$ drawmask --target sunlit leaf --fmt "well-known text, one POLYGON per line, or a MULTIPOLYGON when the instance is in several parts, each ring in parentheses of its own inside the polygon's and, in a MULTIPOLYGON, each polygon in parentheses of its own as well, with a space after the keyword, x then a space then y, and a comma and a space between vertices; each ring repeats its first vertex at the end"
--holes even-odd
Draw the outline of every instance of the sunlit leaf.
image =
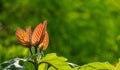
POLYGON ((50 66, 48 70, 57 70, 55 68, 51 66, 51 68, 50 66))
POLYGON ((100 62, 94 62, 92 63, 91 63, 81 66, 79 70, 115 70, 115 67, 109 63, 107 62, 102 62, 104 63, 100 62))
POLYGON ((39 65, 38 70, 46 70, 46 64, 45 63, 41 63, 43 64, 39 65))
MULTIPOLYGON (((59 57, 54 53, 50 53, 52 54, 47 54, 41 61, 41 63, 45 63, 50 65, 51 66, 55 69, 64 70, 73 70, 68 64, 66 61, 67 61, 67 59, 63 57, 59 57)), ((50 67, 50 69, 51 69, 51 68, 50 67)))

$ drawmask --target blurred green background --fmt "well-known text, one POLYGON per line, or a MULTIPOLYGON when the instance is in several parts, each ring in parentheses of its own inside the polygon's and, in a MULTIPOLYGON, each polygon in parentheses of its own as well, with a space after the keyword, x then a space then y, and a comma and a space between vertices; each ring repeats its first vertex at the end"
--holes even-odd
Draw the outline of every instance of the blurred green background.
POLYGON ((0 63, 6 60, 8 60, 17 57, 25 57, 28 51, 28 49, 20 45, 17 41, 15 37, 15 32, 18 27, 24 28, 24 30, 27 26, 31 25, 32 29, 34 29, 36 25, 45 20, 47 20, 48 23, 47 28, 48 34, 49 32, 50 41, 48 49, 45 52, 45 54, 53 52, 56 52, 59 56, 63 56, 69 59, 69 61, 80 65, 91 62, 100 61, 108 61, 112 63, 116 63, 120 57, 120 0, 33 0, 0 0, 0 63))

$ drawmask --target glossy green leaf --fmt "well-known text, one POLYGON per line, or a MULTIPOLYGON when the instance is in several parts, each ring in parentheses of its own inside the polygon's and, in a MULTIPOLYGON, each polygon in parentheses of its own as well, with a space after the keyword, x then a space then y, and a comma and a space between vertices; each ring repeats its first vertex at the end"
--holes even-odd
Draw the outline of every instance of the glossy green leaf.
POLYGON ((104 63, 100 62, 94 62, 92 63, 91 63, 81 66, 79 70, 115 70, 115 67, 109 63, 107 62, 102 62, 104 63))
MULTIPOLYGON (((54 53, 50 53, 52 54, 47 54, 41 61, 41 63, 45 63, 53 67, 52 69, 66 70, 73 70, 68 64, 66 61, 67 61, 67 59, 63 57, 59 57, 54 53)), ((49 69, 51 70, 51 68, 49 69)))
POLYGON ((45 63, 41 63, 43 64, 39 65, 38 70, 45 70, 46 68, 46 64, 45 63))
POLYGON ((57 70, 55 68, 51 66, 51 68, 50 66, 48 70, 57 70))
POLYGON ((73 70, 80 70, 80 66, 73 68, 73 70))

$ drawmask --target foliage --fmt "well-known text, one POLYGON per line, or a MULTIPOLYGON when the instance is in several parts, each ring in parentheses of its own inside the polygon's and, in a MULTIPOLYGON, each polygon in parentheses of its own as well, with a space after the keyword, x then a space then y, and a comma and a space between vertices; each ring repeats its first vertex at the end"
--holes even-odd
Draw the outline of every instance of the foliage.
MULTIPOLYGON (((53 53, 51 54, 47 54, 46 57, 41 60, 41 63, 46 63, 51 65, 50 70, 52 67, 52 69, 55 68, 55 70, 57 69, 62 70, 71 70, 72 68, 66 63, 67 59, 63 57, 59 57, 55 55, 57 54, 53 53), (55 67, 53 67, 53 66, 54 66, 55 67)), ((39 70, 43 70, 45 69, 41 69, 39 70)))
POLYGON ((29 0, 24 0, 26 1, 18 0, 0 0, 0 63, 6 60, 16 57, 23 57, 27 53, 27 49, 26 48, 22 48, 16 41, 15 37, 13 36, 18 26, 25 28, 27 26, 32 24, 33 28, 40 22, 44 20, 48 20, 48 28, 47 28, 50 38, 50 42, 47 53, 51 52, 55 52, 59 55, 65 56, 65 57, 69 58, 70 61, 80 65, 95 61, 102 61, 100 62, 106 61, 110 61, 113 65, 120 56, 120 51, 119 53, 120 45, 120 35, 119 37, 120 31, 120 5, 120 1, 118 0, 73 0, 59 0, 61 1, 55 0, 35 0, 37 1, 29 0), (24 50, 23 51, 23 52, 20 51, 24 50))
MULTIPOLYGON (((106 62, 96 62, 90 63, 80 66, 75 66, 71 67, 68 63, 67 59, 66 58, 57 56, 55 53, 50 53, 48 54, 40 60, 40 64, 39 65, 38 70, 119 70, 120 68, 120 61, 115 65, 111 65, 110 63, 106 62)), ((31 64, 28 60, 19 58, 16 58, 5 62, 1 64, 1 67, 4 69, 19 70, 34 70, 34 68, 33 64, 31 64)))

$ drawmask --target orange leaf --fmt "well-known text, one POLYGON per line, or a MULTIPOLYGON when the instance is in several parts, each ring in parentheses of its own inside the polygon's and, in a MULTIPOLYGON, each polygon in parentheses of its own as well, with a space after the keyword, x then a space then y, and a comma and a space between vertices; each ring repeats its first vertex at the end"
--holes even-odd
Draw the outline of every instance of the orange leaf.
POLYGON ((45 20, 43 23, 43 29, 42 34, 40 39, 39 44, 43 42, 45 35, 46 30, 46 26, 47 22, 45 20))
POLYGON ((32 45, 36 46, 39 42, 40 38, 42 34, 42 24, 41 24, 37 25, 37 26, 34 30, 32 34, 32 45))
POLYGON ((49 37, 47 31, 45 33, 45 37, 44 37, 42 50, 46 50, 48 46, 49 42, 49 37))
POLYGON ((45 20, 43 24, 36 25, 38 26, 34 29, 32 36, 32 45, 36 47, 38 46, 45 34, 46 28, 46 22, 45 20))
POLYGON ((34 30, 32 36, 32 45, 36 47, 40 44, 38 43, 41 43, 43 40, 45 34, 47 22, 45 21, 44 20, 43 24, 41 24, 37 25, 37 26, 34 30))
POLYGON ((23 46, 28 47, 30 46, 30 37, 31 31, 31 27, 28 27, 26 30, 26 31, 20 28, 19 27, 16 31, 16 37, 17 39, 23 46))

